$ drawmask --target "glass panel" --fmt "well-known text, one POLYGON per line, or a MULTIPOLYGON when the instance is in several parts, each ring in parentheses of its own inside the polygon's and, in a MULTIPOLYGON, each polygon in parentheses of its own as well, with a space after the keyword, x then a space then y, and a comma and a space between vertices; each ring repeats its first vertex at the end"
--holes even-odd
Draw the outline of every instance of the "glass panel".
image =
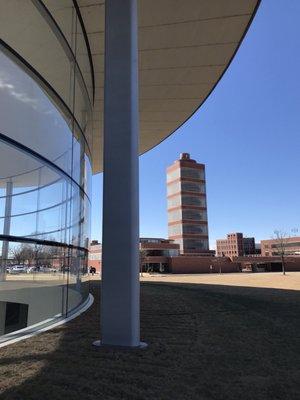
POLYGON ((36 213, 32 214, 30 214, 17 216, 11 218, 10 234, 14 236, 23 236, 25 237, 35 235, 36 231, 36 213))
POLYGON ((183 195, 182 198, 182 204, 185 205, 193 205, 197 206, 206 207, 206 201, 205 197, 201 196, 195 196, 187 195, 183 195))
POLYGON ((192 209, 183 209, 182 214, 182 219, 200 220, 204 220, 204 222, 207 218, 206 217, 206 213, 205 211, 201 211, 192 209))
POLYGON ((58 179, 51 184, 46 186, 42 186, 39 190, 39 210, 42 210, 46 208, 55 206, 61 204, 63 200, 63 195, 64 183, 65 183, 62 179, 58 179))
POLYGON ((195 179, 204 180, 205 178, 204 170, 203 169, 183 167, 181 169, 181 177, 186 178, 190 178, 195 179))
POLYGON ((92 195, 91 191, 92 185, 92 170, 90 161, 86 154, 85 153, 84 160, 85 164, 84 175, 84 190, 90 200, 92 195))
POLYGON ((168 196, 180 192, 180 182, 179 181, 177 182, 172 183, 168 185, 167 186, 167 194, 168 196))
POLYGON ((183 227, 183 233, 188 234, 207 234, 207 226, 205 225, 199 225, 191 224, 193 225, 184 224, 183 227))
MULTIPOLYGON (((70 46, 74 50, 74 41, 75 41, 73 32, 74 28, 74 22, 75 11, 72 0, 65 0, 62 4, 62 0, 43 0, 44 3, 58 24, 70 46)), ((79 67, 81 71, 87 87, 89 92, 90 99, 92 99, 92 83, 90 66, 87 49, 82 30, 79 22, 77 19, 76 30, 77 28, 76 43, 76 56, 79 67)))
MULTIPOLYGON (((67 123, 49 99, 33 79, 26 75, 22 69, 12 62, 7 56, 0 52, 0 59, 1 71, 0 75, 1 83, 0 88, 1 104, 0 111, 1 133, 12 138, 42 155, 60 167, 70 175, 71 171, 72 134, 67 123)), ((24 165, 22 173, 26 172, 28 166, 24 165)), ((33 164, 29 170, 34 170, 33 164)), ((19 167, 20 161, 15 165, 19 167)))
POLYGON ((174 236, 183 234, 182 233, 182 225, 180 224, 176 225, 172 225, 168 227, 168 233, 170 237, 174 236))
POLYGON ((80 185, 90 193, 91 169, 86 145, 83 139, 78 136, 74 138, 69 126, 58 110, 33 79, 28 76, 5 55, 0 52, 0 132, 5 133, 0 136, 0 296, 0 342, 6 338, 1 336, 43 321, 61 316, 78 306, 88 295, 87 252, 81 249, 70 249, 69 244, 88 248, 90 233, 90 204, 80 185), (14 241, 7 242, 7 235, 14 236, 14 241), (9 137, 17 142, 13 145, 8 142, 9 137), (68 174, 76 179, 75 183, 68 174))
MULTIPOLYGON (((5 213, 5 204, 6 198, 4 196, 5 191, 3 189, 3 195, 1 195, 0 200, 0 218, 3 218, 5 213)), ((1 229, 0 231, 1 233, 1 229)))
POLYGON ((169 211, 168 214, 168 221, 170 222, 174 222, 182 219, 182 214, 180 209, 176 209, 176 210, 169 211))
POLYGON ((181 184, 181 190, 183 191, 198 192, 203 193, 205 192, 205 188, 204 185, 196 182, 189 182, 183 181, 181 184))
POLYGON ((184 242, 184 248, 188 250, 203 250, 208 248, 208 244, 207 240, 193 239, 185 239, 184 242))
POLYGON ((168 209, 174 207, 181 205, 181 196, 180 195, 172 197, 167 200, 168 208, 168 209))
MULTIPOLYGON (((74 81, 73 74, 73 60, 66 49, 63 39, 58 37, 56 28, 49 24, 50 19, 46 14, 39 11, 41 7, 28 0, 9 0, 2 9, 0 15, 0 37, 21 56, 28 61, 31 66, 38 71, 60 96, 72 111, 74 105, 71 87, 74 81)), ((83 67, 87 67, 86 72, 89 68, 89 64, 85 44, 81 42, 83 38, 80 29, 74 9, 70 3, 64 10, 62 14, 60 5, 61 26, 67 34, 70 42, 70 46, 75 54, 75 44, 78 38, 77 46, 80 51, 84 47, 85 53, 80 55, 80 61, 83 67)), ((87 117, 86 110, 90 110, 91 106, 82 76, 77 72, 75 81, 76 91, 76 99, 75 116, 82 129, 85 129, 87 117)), ((35 96, 33 97, 27 92, 23 98, 26 102, 40 109, 46 104, 41 104, 35 96)), ((89 72, 86 77, 88 86, 90 84, 91 76, 89 72)), ((57 4, 52 2, 54 9, 57 4)), ((19 92, 17 93, 22 96, 24 94, 19 92)))
POLYGON ((29 189, 27 192, 24 187, 25 191, 24 192, 19 194, 12 197, 12 210, 11 215, 15 215, 32 212, 36 212, 37 206, 38 195, 38 191, 35 189, 29 189))
POLYGON ((167 182, 169 182, 179 178, 180 176, 180 170, 179 168, 175 170, 170 172, 167 172, 167 182))
MULTIPOLYGON (((9 243, 8 259, 5 261, 6 279, 1 282, 0 299, 1 308, 0 319, 0 335, 8 333, 46 320, 52 318, 65 314, 66 310, 65 302, 67 286, 67 276, 61 272, 61 248, 40 245, 17 243, 9 243)), ((1 247, 3 248, 3 242, 0 242, 1 247)))

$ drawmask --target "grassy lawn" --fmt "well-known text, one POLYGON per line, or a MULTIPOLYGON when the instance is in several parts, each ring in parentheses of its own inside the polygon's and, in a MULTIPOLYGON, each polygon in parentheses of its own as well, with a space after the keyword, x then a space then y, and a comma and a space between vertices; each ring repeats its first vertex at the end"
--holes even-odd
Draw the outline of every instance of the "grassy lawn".
POLYGON ((300 400, 300 353, 300 292, 276 289, 232 287, 219 285, 142 283, 142 308, 141 319, 142 339, 150 344, 148 349, 128 352, 95 348, 91 346, 92 341, 99 338, 99 282, 93 281, 92 290, 96 300, 92 308, 82 316, 59 328, 0 350, 0 399, 37 400, 137 399, 174 400, 231 399, 256 400, 267 399, 300 400))

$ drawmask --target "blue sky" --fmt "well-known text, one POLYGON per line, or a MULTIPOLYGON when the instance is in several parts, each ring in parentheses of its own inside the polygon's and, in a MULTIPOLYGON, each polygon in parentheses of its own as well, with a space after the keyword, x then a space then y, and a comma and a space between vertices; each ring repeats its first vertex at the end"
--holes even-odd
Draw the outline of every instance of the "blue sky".
MULTIPOLYGON (((252 25, 234 60, 221 81, 200 110, 182 127, 176 133, 152 150, 140 157, 140 236, 167 237, 167 226, 165 168, 176 160, 181 152, 189 152, 192 158, 206 165, 209 231, 211 248, 215 248, 215 239, 224 237, 228 232, 238 231, 250 236, 255 236, 257 241, 271 237, 275 228, 289 232, 293 228, 300 228, 300 52, 300 26, 299 22, 300 8, 300 0, 263 0, 252 25)), ((102 173, 93 177, 93 189, 92 238, 101 240, 102 178, 102 173)))

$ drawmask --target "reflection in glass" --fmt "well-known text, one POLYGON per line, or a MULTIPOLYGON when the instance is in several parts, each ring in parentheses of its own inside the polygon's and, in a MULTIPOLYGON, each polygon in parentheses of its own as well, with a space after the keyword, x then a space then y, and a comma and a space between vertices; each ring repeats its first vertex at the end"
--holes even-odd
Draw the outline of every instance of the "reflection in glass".
POLYGON ((9 246, 9 256, 5 263, 6 275, 6 280, 1 283, 0 298, 0 333, 3 334, 35 324, 47 319, 64 315, 78 306, 88 296, 87 269, 87 262, 86 251, 72 250, 63 247, 11 242, 9 246))
MULTIPOLYGON (((0 217, 0 342, 5 339, 5 335, 18 330, 65 315, 83 302, 88 296, 87 251, 90 235, 90 192, 91 168, 89 151, 83 135, 53 102, 32 77, 27 74, 8 54, 0 51, 0 217)), ((68 74, 68 83, 72 77, 72 68, 66 59, 62 61, 68 74)), ((68 84, 69 100, 75 95, 75 88, 68 84)), ((29 8, 31 2, 25 2, 29 8)), ((83 105, 81 98, 79 104, 83 105)), ((89 118, 87 113, 85 119, 89 118)))

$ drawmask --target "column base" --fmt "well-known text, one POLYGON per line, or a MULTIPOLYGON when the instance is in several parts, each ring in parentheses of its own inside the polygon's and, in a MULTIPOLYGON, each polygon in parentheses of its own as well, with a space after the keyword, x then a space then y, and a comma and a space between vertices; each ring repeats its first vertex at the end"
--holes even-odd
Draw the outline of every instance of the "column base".
POLYGON ((93 342, 92 345, 96 347, 101 347, 114 350, 131 350, 140 349, 144 349, 148 347, 148 344, 144 342, 139 342, 141 343, 137 346, 129 346, 115 345, 103 344, 101 340, 97 340, 93 342))

